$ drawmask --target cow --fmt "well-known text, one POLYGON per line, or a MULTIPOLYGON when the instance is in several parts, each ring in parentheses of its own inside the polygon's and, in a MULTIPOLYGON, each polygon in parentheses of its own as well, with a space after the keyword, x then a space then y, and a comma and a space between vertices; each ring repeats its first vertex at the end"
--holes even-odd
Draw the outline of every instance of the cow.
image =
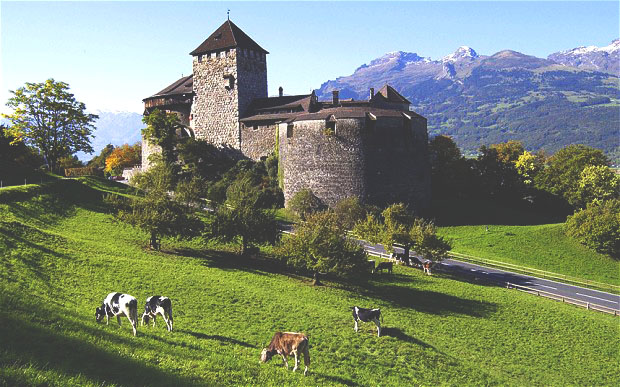
POLYGON ((429 260, 429 261, 424 262, 423 267, 424 273, 428 274, 429 276, 433 274, 431 274, 431 269, 433 265, 433 262, 429 260))
POLYGON ((137 330, 137 299, 131 295, 114 292, 109 294, 104 300, 101 307, 96 308, 95 316, 97 322, 101 322, 105 316, 106 318, 106 325, 109 325, 109 317, 116 316, 119 326, 121 325, 121 317, 126 316, 132 325, 133 335, 136 336, 137 330))
POLYGON ((309 348, 309 341, 307 336, 303 333, 287 332, 276 332, 271 340, 269 346, 263 349, 261 355, 260 360, 263 364, 268 361, 277 353, 282 357, 285 366, 288 370, 288 364, 287 357, 292 354, 295 358, 295 366, 293 369, 293 373, 298 369, 299 358, 303 353, 305 366, 304 375, 307 375, 310 363, 309 348))
POLYGON ((393 268, 393 262, 380 262, 376 267, 374 271, 374 273, 376 273, 380 271, 386 269, 391 275, 393 268))
POLYGON ((355 306, 352 309, 355 326, 354 325, 355 332, 358 332, 358 321, 367 322, 373 321, 377 328, 377 336, 380 337, 381 331, 381 325, 379 320, 381 317, 381 312, 379 308, 371 309, 362 308, 355 306))
POLYGON ((367 262, 368 268, 369 268, 371 273, 374 273, 375 268, 375 264, 376 264, 375 260, 369 260, 367 262))
POLYGON ((156 324, 156 315, 160 314, 164 320, 166 324, 168 331, 173 332, 173 321, 171 301, 168 297, 158 296, 152 296, 147 298, 145 305, 145 310, 142 317, 141 325, 148 324, 150 317, 153 321, 153 328, 156 324))

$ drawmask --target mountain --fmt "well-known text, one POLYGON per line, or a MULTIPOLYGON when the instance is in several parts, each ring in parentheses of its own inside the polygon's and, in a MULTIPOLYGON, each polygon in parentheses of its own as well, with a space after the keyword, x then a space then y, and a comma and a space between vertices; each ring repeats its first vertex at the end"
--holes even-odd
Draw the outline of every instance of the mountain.
POLYGON ((94 111, 99 117, 95 123, 96 130, 94 132, 94 137, 91 143, 94 150, 93 154, 87 154, 83 152, 78 152, 77 155, 80 160, 87 161, 99 154, 101 150, 108 144, 112 144, 116 146, 122 145, 126 143, 133 144, 141 140, 141 129, 145 127, 142 121, 142 115, 137 113, 132 112, 114 111, 94 111))
POLYGON ((557 52, 550 55, 546 58, 557 63, 582 69, 594 70, 617 75, 620 75, 620 39, 614 39, 610 45, 604 47, 590 46, 587 47, 583 46, 568 50, 557 52))
POLYGON ((502 142, 512 139, 522 141, 527 149, 534 150, 544 149, 550 154, 571 143, 581 143, 602 149, 615 160, 620 161, 620 147, 618 143, 618 131, 620 127, 620 87, 618 75, 561 63, 557 57, 544 59, 511 50, 503 50, 490 56, 480 55, 470 47, 462 46, 452 53, 436 60, 413 53, 399 51, 388 53, 359 67, 350 75, 325 82, 316 92, 320 99, 330 100, 332 90, 340 90, 341 98, 368 99, 370 87, 377 89, 388 83, 412 102, 412 109, 426 117, 430 135, 444 134, 452 136, 465 153, 473 154, 481 145, 502 142))

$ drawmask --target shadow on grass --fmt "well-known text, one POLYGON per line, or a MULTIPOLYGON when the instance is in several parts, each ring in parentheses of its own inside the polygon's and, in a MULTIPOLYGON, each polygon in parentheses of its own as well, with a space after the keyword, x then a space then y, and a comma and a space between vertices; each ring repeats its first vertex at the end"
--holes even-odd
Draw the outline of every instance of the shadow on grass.
POLYGON ((324 374, 312 373, 312 369, 311 371, 310 369, 311 375, 313 375, 316 380, 324 380, 326 385, 331 385, 336 383, 348 386, 358 386, 358 384, 357 384, 352 381, 351 380, 342 378, 342 377, 324 374))
POLYGON ((249 272, 260 275, 265 275, 264 272, 284 274, 292 274, 278 261, 273 259, 257 258, 250 258, 246 256, 242 256, 231 252, 212 250, 200 250, 188 248, 177 248, 170 252, 172 254, 195 258, 201 260, 204 266, 216 268, 224 270, 239 270, 249 272))
MULTIPOLYGON (((134 360, 129 356, 120 356, 104 350, 87 342, 66 336, 50 329, 46 329, 26 321, 2 314, 0 318, 2 322, 1 334, 4 357, 16 366, 29 366, 37 369, 54 371, 63 378, 83 377, 98 385, 114 384, 121 385, 159 385, 163 386, 184 385, 196 385, 196 382, 184 377, 172 375, 157 368, 148 366, 139 361, 134 360)), ((9 385, 23 385, 26 380, 13 380, 9 385)))
POLYGON ((195 332, 186 330, 179 330, 178 332, 186 333, 199 339, 211 340, 215 340, 224 343, 237 345, 248 348, 257 348, 257 347, 246 342, 231 338, 219 335, 207 335, 199 332, 195 332))
POLYGON ((388 336, 403 341, 413 344, 418 345, 422 347, 436 350, 435 347, 408 335, 400 330, 399 328, 393 327, 382 327, 381 332, 381 336, 388 336))
POLYGON ((368 288, 367 295, 381 299, 399 307, 410 308, 419 312, 440 315, 445 315, 460 314, 475 317, 484 317, 489 315, 497 310, 497 306, 493 303, 482 301, 466 299, 442 293, 414 288, 390 285, 382 285, 370 284, 368 288))

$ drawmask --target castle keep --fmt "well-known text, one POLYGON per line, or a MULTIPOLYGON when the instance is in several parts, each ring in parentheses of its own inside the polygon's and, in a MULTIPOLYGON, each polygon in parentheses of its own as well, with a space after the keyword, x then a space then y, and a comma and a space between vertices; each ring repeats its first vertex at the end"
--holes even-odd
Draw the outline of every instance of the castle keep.
MULTIPOLYGON (((365 202, 381 204, 405 201, 417 210, 427 207, 430 200, 430 171, 427 149, 427 119, 409 110, 410 102, 387 84, 375 93, 371 87, 368 100, 340 99, 338 91, 334 89, 332 100, 320 102, 314 93, 304 95, 284 95, 281 87, 277 97, 267 97, 267 76, 266 57, 268 53, 228 19, 199 46, 189 54, 193 56, 193 74, 178 80, 154 95, 144 99, 146 115, 156 108, 176 113, 189 134, 214 144, 233 148, 250 158, 257 160, 274 152, 279 156, 283 190, 286 202, 299 190, 307 188, 330 206, 347 197, 356 196, 365 202)), ((148 155, 157 150, 143 141, 143 167, 148 169, 148 155)))

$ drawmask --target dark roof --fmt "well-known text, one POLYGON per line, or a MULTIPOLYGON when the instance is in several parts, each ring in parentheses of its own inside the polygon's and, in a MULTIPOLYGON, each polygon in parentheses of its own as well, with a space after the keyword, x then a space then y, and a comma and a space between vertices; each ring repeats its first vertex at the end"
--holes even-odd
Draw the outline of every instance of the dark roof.
POLYGON ((214 32, 197 48, 190 53, 190 55, 195 56, 209 52, 225 49, 238 47, 250 49, 268 54, 268 52, 261 47, 231 21, 227 20, 214 32))
POLYGON ((303 112, 295 112, 293 113, 285 113, 263 114, 258 114, 245 117, 239 120, 239 121, 244 123, 269 121, 276 122, 289 122, 294 120, 299 114, 303 114, 303 112))
POLYGON ((295 117, 295 121, 310 120, 327 120, 332 114, 336 119, 349 118, 364 118, 368 112, 378 117, 403 117, 403 114, 407 114, 411 117, 422 117, 413 111, 405 111, 389 109, 384 109, 367 106, 352 106, 350 107, 335 107, 323 109, 314 113, 300 113, 295 117))
POLYGON ((310 104, 311 94, 307 95, 294 95, 278 97, 257 98, 253 100, 248 110, 248 111, 253 112, 263 111, 267 110, 288 109, 299 106, 301 106, 306 112, 310 104))
POLYGON ((144 99, 145 100, 147 99, 160 97, 178 95, 193 93, 193 75, 188 75, 190 76, 183 77, 173 83, 157 93, 151 96, 144 99))
POLYGON ((375 98, 377 95, 383 96, 382 97, 389 102, 405 103, 410 104, 412 103, 409 101, 399 93, 395 89, 390 86, 386 84, 375 94, 375 98))

